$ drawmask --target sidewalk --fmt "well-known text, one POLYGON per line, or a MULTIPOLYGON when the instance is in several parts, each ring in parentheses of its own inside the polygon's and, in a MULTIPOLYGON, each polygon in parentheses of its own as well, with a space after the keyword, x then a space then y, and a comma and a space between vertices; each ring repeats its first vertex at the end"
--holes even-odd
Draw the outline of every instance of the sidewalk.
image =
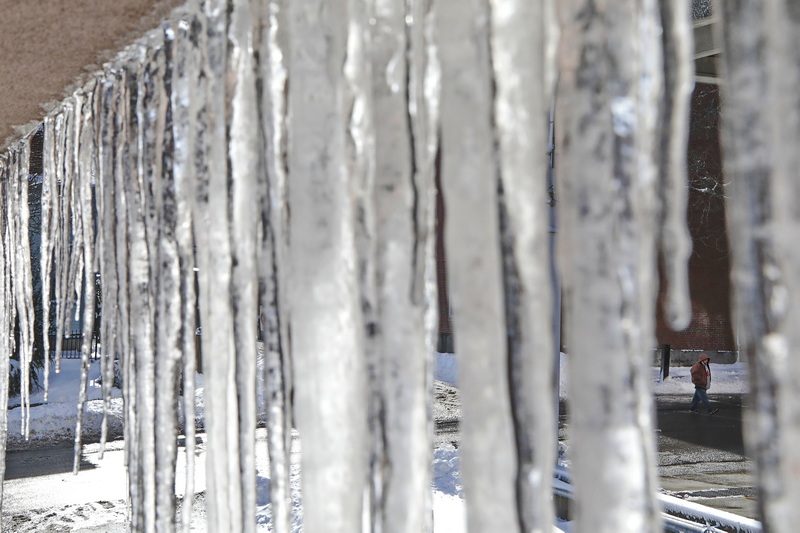
POLYGON ((661 395, 656 397, 658 460, 661 487, 667 494, 757 520, 757 493, 753 476, 754 463, 745 456, 742 434, 742 412, 743 394, 710 394, 710 400, 721 410, 713 415, 708 416, 702 408, 699 414, 687 411, 691 396, 681 395, 661 395))
MULTIPOLYGON (((688 409, 694 391, 688 367, 673 367, 667 380, 661 381, 659 367, 652 368, 656 416, 655 420, 658 452, 657 460, 661 490, 666 494, 752 519, 758 519, 757 496, 753 474, 755 467, 753 461, 746 457, 742 434, 742 415, 748 380, 746 363, 712 364, 712 384, 708 397, 720 411, 709 417, 702 405, 699 413, 691 413, 688 409)), ((562 366, 561 394, 562 398, 559 425, 559 440, 568 444, 569 418, 564 408, 564 399, 567 395, 569 384, 566 366, 562 366)))

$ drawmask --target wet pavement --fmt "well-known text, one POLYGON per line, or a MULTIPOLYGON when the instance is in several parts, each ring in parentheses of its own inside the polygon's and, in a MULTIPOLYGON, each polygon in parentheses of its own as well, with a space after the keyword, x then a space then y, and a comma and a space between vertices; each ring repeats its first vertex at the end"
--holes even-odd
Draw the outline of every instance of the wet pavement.
POLYGON ((750 518, 758 519, 757 502, 757 493, 753 476, 754 463, 746 457, 742 435, 742 415, 744 396, 740 394, 708 395, 719 411, 713 415, 708 415, 702 407, 700 413, 692 413, 688 409, 691 396, 660 396, 656 397, 657 421, 658 463, 662 489, 667 494, 750 518))
MULTIPOLYGON (((660 395, 656 397, 656 433, 658 452, 658 468, 661 492, 682 499, 749 518, 758 519, 757 493, 753 476, 754 463, 746 457, 742 433, 742 415, 744 394, 715 394, 709 393, 709 400, 720 410, 713 415, 708 415, 702 405, 699 413, 689 412, 691 395, 660 395)), ((566 443, 568 450, 569 417, 562 402, 559 426, 559 440, 566 443)))

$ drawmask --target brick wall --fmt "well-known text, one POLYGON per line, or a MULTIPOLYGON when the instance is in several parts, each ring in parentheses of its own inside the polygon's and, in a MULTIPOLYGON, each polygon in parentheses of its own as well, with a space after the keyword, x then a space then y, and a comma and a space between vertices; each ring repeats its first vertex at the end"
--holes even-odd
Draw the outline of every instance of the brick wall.
MULTIPOLYGON (((689 175, 694 187, 690 188, 688 222, 693 241, 693 251, 689 264, 690 295, 692 300, 692 320, 687 329, 681 332, 675 332, 665 323, 660 304, 657 309, 657 340, 659 344, 669 344, 676 349, 737 351, 731 320, 728 241, 725 226, 724 196, 721 185, 722 181, 721 157, 719 141, 719 93, 714 85, 698 84, 694 93, 689 148, 689 175)), ((659 299, 664 297, 663 287, 659 299)))

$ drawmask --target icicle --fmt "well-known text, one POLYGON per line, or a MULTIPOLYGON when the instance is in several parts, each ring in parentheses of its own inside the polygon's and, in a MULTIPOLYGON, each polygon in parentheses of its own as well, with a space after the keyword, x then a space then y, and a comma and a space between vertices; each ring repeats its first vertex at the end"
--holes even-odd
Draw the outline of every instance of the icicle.
POLYGON ((517 460, 511 411, 506 331, 498 202, 498 170, 495 166, 490 46, 490 10, 487 1, 475 0, 464 2, 450 0, 438 4, 438 30, 442 67, 442 185, 447 208, 445 239, 448 261, 448 286, 450 290, 454 329, 458 334, 459 374, 463 410, 461 459, 462 473, 467 499, 467 521, 470 530, 518 532, 521 526, 517 508, 516 470, 517 460))
POLYGON ((82 424, 88 384, 88 374, 92 349, 92 342, 95 320, 96 284, 94 267, 95 263, 94 257, 95 251, 92 175, 96 168, 97 151, 95 142, 94 115, 96 107, 94 103, 97 93, 97 83, 93 81, 83 89, 85 98, 75 99, 82 102, 80 113, 76 113, 76 119, 81 120, 76 162, 77 170, 75 188, 76 196, 80 201, 74 206, 80 211, 81 233, 83 237, 81 241, 82 247, 76 251, 82 254, 84 270, 82 274, 84 288, 82 292, 84 296, 83 302, 80 385, 78 399, 78 413, 75 432, 73 470, 76 475, 79 469, 82 446, 82 424))
POLYGON ((114 365, 117 351, 118 313, 118 282, 116 266, 115 215, 115 176, 118 151, 116 146, 115 115, 117 111, 118 86, 117 72, 112 70, 99 81, 98 111, 99 115, 98 135, 97 182, 98 227, 97 246, 102 287, 101 330, 100 335, 102 349, 101 354, 101 371, 104 408, 102 421, 99 458, 103 458, 107 439, 108 417, 111 406, 111 392, 114 385, 114 365))
POLYGON ((496 86, 494 98, 494 123, 499 152, 499 207, 501 246, 504 281, 505 319, 509 379, 517 458, 516 486, 518 519, 523 531, 550 531, 555 520, 551 491, 552 468, 555 463, 556 428, 552 418, 557 411, 552 381, 553 369, 552 296, 549 248, 549 210, 547 199, 548 140, 546 136, 552 90, 545 80, 550 79, 547 60, 548 30, 547 6, 523 1, 493 2, 491 12, 491 58, 496 86))
POLYGON ((18 349, 15 332, 17 318, 15 288, 14 283, 15 275, 16 248, 14 226, 16 222, 16 205, 12 183, 16 182, 15 175, 16 164, 13 151, 9 151, 7 158, 7 171, 6 176, 8 180, 5 191, 5 239, 7 243, 7 268, 8 290, 5 295, 7 299, 10 328, 11 333, 8 338, 11 355, 16 354, 18 349))
POLYGON ((256 488, 255 447, 256 406, 258 286, 256 255, 258 217, 259 213, 257 183, 264 181, 257 174, 264 171, 259 164, 263 148, 260 137, 260 116, 252 111, 258 108, 256 97, 256 69, 254 56, 254 3, 249 0, 232 0, 227 32, 227 68, 229 81, 226 96, 226 115, 230 117, 228 147, 230 185, 228 190, 231 258, 231 297, 233 301, 236 382, 235 386, 238 399, 239 430, 238 457, 241 488, 240 517, 243 532, 255 533, 256 488))
POLYGON ((800 222, 797 212, 798 187, 797 182, 798 155, 793 136, 798 134, 797 119, 800 109, 793 95, 800 72, 798 68, 798 23, 794 3, 782 1, 724 2, 716 3, 721 20, 718 37, 722 46, 723 86, 722 143, 726 184, 726 217, 733 256, 731 277, 735 289, 734 298, 740 346, 749 364, 752 406, 745 413, 745 443, 757 466, 756 473, 760 493, 759 504, 765 532, 791 530, 800 516, 797 502, 800 497, 800 484, 792 472, 798 462, 798 450, 794 444, 800 432, 798 409, 793 400, 798 391, 800 367, 794 353, 800 345, 797 304, 800 293, 798 285, 800 261, 794 241, 800 222))
POLYGON ((171 97, 174 148, 173 159, 173 175, 176 198, 176 236, 180 265, 180 297, 183 317, 180 334, 183 357, 183 404, 186 466, 186 478, 181 520, 183 533, 188 533, 190 528, 192 503, 195 491, 194 482, 195 456, 195 376, 196 338, 195 334, 196 320, 196 306, 194 260, 191 211, 194 193, 194 174, 193 169, 195 146, 195 129, 191 118, 196 111, 197 97, 192 88, 199 74, 199 54, 195 45, 198 28, 196 11, 186 13, 186 18, 175 26, 174 62, 171 97))
POLYGON ((381 410, 372 414, 379 443, 393 443, 374 457, 372 479, 379 507, 373 531, 427 531, 431 529, 430 492, 425 489, 430 483, 431 441, 429 412, 431 347, 426 322, 429 306, 425 291, 432 264, 433 222, 433 191, 432 156, 428 147, 430 130, 425 122, 430 109, 423 92, 427 65, 424 49, 426 44, 423 32, 426 14, 423 2, 376 1, 371 63, 376 122, 375 127, 376 162, 375 207, 378 214, 376 229, 380 336, 380 356, 376 379, 378 399, 372 403, 381 410))
MULTIPOLYGON (((0 266, 0 408, 0 480, 4 479, 6 467, 6 447, 8 432, 9 363, 12 352, 11 341, 13 333, 13 328, 10 309, 11 305, 10 269, 12 244, 8 238, 7 226, 9 211, 8 197, 9 183, 10 178, 7 159, 0 158, 0 258, 3 262, 0 266)), ((3 488, 3 483, 0 483, 0 516, 2 516, 3 488)))
POLYGON ((654 163, 656 106, 661 69, 657 13, 654 1, 641 2, 633 8, 628 2, 612 1, 599 6, 591 1, 576 0, 558 3, 562 24, 561 74, 556 114, 559 152, 559 246, 569 333, 572 429, 572 455, 576 497, 581 502, 576 515, 576 531, 622 532, 661 531, 658 506, 655 500, 656 478, 650 381, 650 363, 654 336, 653 313, 655 298, 655 193, 657 185, 654 163))
MULTIPOLYGON (((12 331, 11 340, 11 345, 12 354, 16 355, 19 364, 20 388, 20 401, 21 421, 20 432, 24 435, 26 417, 25 413, 27 406, 25 400, 25 384, 26 372, 25 357, 21 350, 23 344, 21 327, 17 328, 16 320, 19 314, 20 297, 19 293, 24 279, 20 263, 18 246, 19 220, 16 214, 19 208, 18 203, 19 176, 18 151, 12 148, 8 153, 8 169, 7 204, 6 219, 9 247, 9 263, 11 322, 12 331)), ((19 317, 20 322, 24 319, 19 317)))
POLYGON ((238 408, 235 376, 234 303, 231 297, 231 200, 228 182, 234 178, 230 173, 226 130, 227 38, 229 7, 226 0, 209 0, 202 5, 206 19, 205 36, 204 79, 198 79, 198 95, 206 100, 197 121, 200 162, 198 160, 195 214, 195 232, 197 251, 203 353, 212 355, 204 359, 206 423, 208 442, 206 473, 209 487, 207 491, 208 529, 212 532, 242 529, 242 498, 240 481, 238 408))
POLYGON ((53 262, 53 249, 57 218, 58 194, 58 185, 56 175, 56 118, 52 115, 48 115, 44 120, 43 163, 43 173, 41 199, 41 223, 40 266, 42 289, 42 332, 44 355, 44 402, 48 401, 50 369, 50 316, 51 278, 53 262))
POLYGON ((258 259, 260 267, 259 298, 259 314, 263 328, 265 352, 264 373, 268 440, 267 444, 270 467, 270 500, 272 508, 271 521, 274 533, 289 533, 291 524, 290 461, 292 407, 291 402, 291 368, 288 303, 288 258, 287 123, 286 109, 288 45, 287 3, 283 0, 262 1, 258 15, 259 27, 257 51, 260 59, 260 110, 265 146, 263 163, 265 171, 258 176, 265 181, 258 184, 260 195, 261 240, 258 259))
POLYGON ((343 67, 344 83, 344 107, 347 111, 347 127, 344 141, 345 159, 350 176, 356 219, 354 224, 358 288, 361 302, 363 337, 363 354, 367 380, 368 408, 369 449, 370 483, 364 499, 370 502, 369 509, 364 509, 365 530, 379 531, 384 514, 383 509, 385 457, 384 412, 379 379, 383 369, 382 344, 376 258, 378 242, 376 229, 375 174, 375 134, 372 77, 370 20, 374 21, 372 1, 348 0, 347 5, 349 17, 346 45, 346 59, 343 67))
POLYGON ((72 235, 72 205, 71 201, 74 178, 73 170, 74 166, 75 122, 75 109, 76 105, 74 97, 70 97, 64 104, 63 123, 60 133, 57 125, 57 176, 60 184, 58 236, 55 245, 57 277, 57 326, 55 371, 60 373, 61 348, 69 313, 71 309, 70 303, 72 295, 69 289, 69 281, 72 235))
POLYGON ((128 220, 130 202, 126 189, 126 183, 136 177, 137 127, 134 114, 140 63, 134 46, 120 61, 118 77, 118 91, 115 97, 116 104, 115 125, 117 136, 115 144, 117 157, 114 170, 115 208, 115 242, 118 289, 119 336, 120 364, 123 376, 125 463, 128 472, 131 523, 140 523, 139 513, 141 506, 138 453, 136 448, 137 400, 135 393, 136 369, 134 361, 131 320, 131 304, 129 271, 130 259, 130 236, 128 220))
POLYGON ((126 213, 128 258, 127 271, 129 282, 128 320, 130 325, 129 358, 126 365, 125 379, 131 381, 128 400, 133 404, 126 423, 133 423, 129 459, 130 490, 133 517, 132 526, 136 531, 151 527, 155 520, 155 416, 154 291, 151 265, 153 249, 148 247, 148 215, 152 199, 148 181, 153 169, 152 144, 148 113, 151 95, 148 91, 148 83, 152 82, 151 64, 152 58, 144 44, 139 43, 133 53, 128 65, 132 72, 128 80, 130 107, 128 126, 129 149, 125 164, 123 181, 127 203, 126 213))
POLYGON ((139 149, 138 157, 139 179, 135 193, 138 197, 137 218, 141 215, 141 245, 149 262, 146 268, 144 258, 138 272, 133 276, 135 293, 140 293, 132 302, 134 306, 141 306, 134 323, 134 354, 137 366, 137 393, 140 398, 138 423, 143 493, 144 528, 160 529, 173 521, 174 505, 169 503, 167 510, 163 499, 174 502, 174 460, 175 435, 174 418, 167 427, 161 425, 177 414, 174 379, 178 352, 173 344, 162 359, 160 341, 172 336, 174 324, 160 314, 162 290, 173 291, 175 287, 173 269, 177 266, 174 261, 174 242, 168 242, 163 250, 160 242, 162 225, 159 208, 163 200, 162 180, 164 167, 166 100, 163 90, 164 57, 166 45, 161 32, 149 36, 143 44, 143 69, 138 88, 137 110, 139 149), (144 342, 137 343, 137 329, 144 334, 144 342), (164 259, 168 264, 162 269, 162 250, 169 254, 164 259), (170 280, 165 279, 166 269, 170 269, 170 280), (165 336, 161 326, 169 328, 165 336), (168 434, 161 436, 161 428, 168 434), (170 486, 166 490, 162 481, 170 486), (169 371, 163 367, 166 361, 169 371))
POLYGON ((662 213, 660 223, 659 243, 668 285, 666 308, 666 317, 673 328, 679 330, 687 327, 691 318, 691 304, 689 296, 688 263, 692 245, 687 225, 687 151, 691 95, 694 87, 693 44, 693 33, 689 2, 659 0, 663 28, 664 74, 665 93, 661 113, 660 170, 662 213))
MULTIPOLYGON (((431 189, 429 183, 436 180, 439 150, 441 71, 435 30, 437 26, 434 2, 427 0, 416 0, 411 5, 411 18, 406 21, 410 37, 409 112, 414 139, 414 164, 416 171, 415 179, 419 193, 417 197, 418 229, 425 227, 430 231, 435 231, 437 211, 437 193, 435 188, 431 189), (422 192, 428 188, 427 196, 422 192)), ((437 272, 435 252, 436 240, 435 235, 428 235, 426 239, 418 238, 416 255, 417 261, 417 279, 425 285, 415 287, 415 292, 426 300, 426 340, 429 352, 433 353, 438 341, 438 303, 437 272)), ((429 392, 433 390, 433 372, 428 370, 429 392)), ((428 399, 428 411, 432 410, 432 391, 428 399)))
POLYGON ((34 313, 32 290, 33 283, 30 248, 28 190, 29 170, 30 136, 20 143, 19 148, 13 151, 11 189, 13 195, 15 220, 12 229, 14 237, 14 270, 12 276, 20 335, 18 348, 21 382, 22 433, 28 440, 30 420, 30 369, 33 355, 34 313))
POLYGON ((147 125, 150 138, 155 142, 145 144, 153 151, 145 160, 153 166, 150 186, 153 192, 154 212, 147 225, 148 235, 156 233, 157 261, 150 262, 153 273, 155 310, 153 327, 156 333, 155 360, 155 470, 156 482, 155 505, 155 530, 160 531, 173 531, 175 515, 175 470, 177 457, 178 415, 178 389, 179 369, 183 356, 182 338, 183 308, 181 297, 181 273, 177 237, 177 205, 172 160, 174 145, 171 122, 173 118, 171 104, 174 34, 172 24, 163 23, 163 46, 159 38, 157 50, 148 67, 152 77, 148 80, 147 110, 150 120, 147 125))
POLYGON ((72 130, 73 140, 69 156, 72 166, 72 182, 67 199, 70 205, 72 231, 70 244, 70 258, 67 276, 67 292, 69 306, 68 310, 74 309, 74 321, 81 323, 82 300, 84 287, 84 252, 85 240, 79 174, 80 174, 81 140, 83 121, 84 106, 88 104, 84 90, 78 89, 73 96, 75 103, 72 130))
POLYGON ((66 101, 55 117, 54 159, 55 171, 54 176, 51 181, 51 185, 55 184, 53 195, 52 236, 53 261, 51 267, 55 281, 51 298, 55 303, 55 324, 50 327, 55 328, 54 365, 55 372, 60 372, 60 354, 62 345, 63 325, 63 310, 62 283, 63 261, 62 256, 65 239, 63 237, 65 230, 63 193, 65 189, 65 169, 66 133, 68 126, 68 117, 71 113, 71 109, 66 101))
POLYGON ((290 2, 289 13, 292 31, 290 59, 289 114, 292 118, 289 163, 291 175, 290 201, 292 330, 305 333, 292 336, 292 354, 296 380, 295 392, 297 425, 302 440, 304 528, 308 533, 360 531, 367 475, 367 424, 365 363, 363 356, 363 328, 354 227, 357 214, 351 193, 355 185, 348 169, 359 162, 347 158, 346 137, 352 116, 343 105, 347 98, 347 82, 341 69, 347 58, 347 42, 350 17, 359 17, 360 13, 348 13, 342 4, 332 4, 317 0, 290 2))

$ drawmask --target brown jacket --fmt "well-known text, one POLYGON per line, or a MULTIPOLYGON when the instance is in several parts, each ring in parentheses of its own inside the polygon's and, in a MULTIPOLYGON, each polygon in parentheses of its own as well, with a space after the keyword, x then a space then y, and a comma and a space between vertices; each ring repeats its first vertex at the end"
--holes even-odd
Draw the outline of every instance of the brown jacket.
POLYGON ((709 359, 703 359, 701 356, 701 360, 695 363, 691 368, 691 373, 692 383, 697 387, 707 389, 710 376, 710 367, 703 363, 709 359))

